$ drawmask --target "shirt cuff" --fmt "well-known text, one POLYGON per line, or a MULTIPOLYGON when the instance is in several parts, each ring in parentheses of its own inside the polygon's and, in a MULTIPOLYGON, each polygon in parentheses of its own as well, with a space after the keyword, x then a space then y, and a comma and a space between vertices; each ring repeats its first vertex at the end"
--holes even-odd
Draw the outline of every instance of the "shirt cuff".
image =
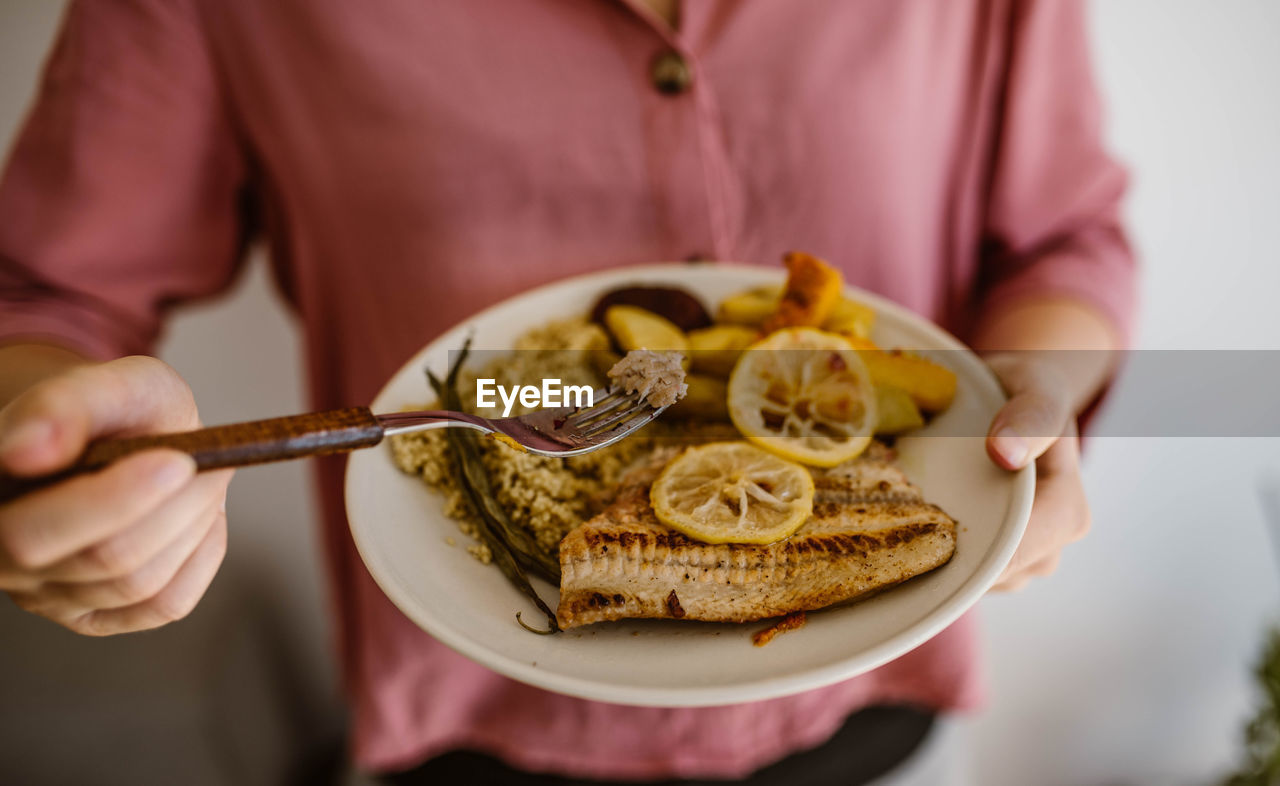
POLYGON ((1011 275, 990 286, 981 302, 981 311, 1006 308, 1015 301, 1036 297, 1056 296, 1079 300, 1093 307, 1113 325, 1122 348, 1130 347, 1132 341, 1137 293, 1133 258, 1128 253, 1117 250, 1101 256, 1096 248, 1087 252, 1068 250, 1050 252, 1039 257, 1011 275))
POLYGON ((150 350, 152 341, 137 334, 132 334, 119 322, 93 309, 68 300, 24 299, 16 302, 0 300, 0 345, 28 342, 51 344, 76 352, 89 360, 104 361, 131 354, 144 354, 150 350))

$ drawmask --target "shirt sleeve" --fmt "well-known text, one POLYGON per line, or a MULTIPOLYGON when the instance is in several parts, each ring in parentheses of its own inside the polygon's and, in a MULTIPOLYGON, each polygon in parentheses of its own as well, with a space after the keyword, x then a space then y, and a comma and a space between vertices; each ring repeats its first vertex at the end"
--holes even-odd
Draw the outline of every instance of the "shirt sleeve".
POLYGON ((196 13, 186 0, 76 0, 69 7, 44 70, 36 101, 12 150, 0 187, 0 344, 31 339, 59 344, 96 359, 150 351, 169 305, 215 293, 229 286, 243 253, 245 228, 240 209, 246 166, 196 13))
POLYGON ((986 311, 1027 296, 1062 295, 1085 301, 1111 320, 1126 343, 1130 335, 1136 297, 1136 264, 1122 225, 1120 205, 1128 181, 1124 169, 1105 152, 1102 139, 1102 107, 1090 65, 1085 7, 1081 0, 1021 0, 1013 4, 1009 57, 988 203, 981 268, 980 309, 986 311))

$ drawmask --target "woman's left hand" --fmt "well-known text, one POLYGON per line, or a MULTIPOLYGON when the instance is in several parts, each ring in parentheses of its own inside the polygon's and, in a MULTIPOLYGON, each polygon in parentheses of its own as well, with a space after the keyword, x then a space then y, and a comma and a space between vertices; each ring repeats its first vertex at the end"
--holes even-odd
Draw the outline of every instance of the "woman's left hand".
POLYGON ((1035 460, 1037 472, 1035 494, 1030 520, 1015 554, 992 590, 1013 592, 1024 587, 1031 578, 1054 573, 1064 547, 1083 538, 1090 528, 1091 516, 1082 481, 1076 419, 1062 372, 1028 352, 988 355, 986 360, 1003 384, 1010 398, 992 420, 986 443, 988 454, 998 466, 1015 471, 1035 460))

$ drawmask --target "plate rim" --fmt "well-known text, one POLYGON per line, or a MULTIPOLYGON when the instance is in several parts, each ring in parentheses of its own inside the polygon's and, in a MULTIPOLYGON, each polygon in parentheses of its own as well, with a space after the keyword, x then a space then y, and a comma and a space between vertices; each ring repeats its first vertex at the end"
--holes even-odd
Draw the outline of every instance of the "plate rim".
MULTIPOLYGON (((1013 492, 1002 528, 1014 519, 1012 536, 990 549, 965 583, 939 602, 936 608, 906 630, 842 660, 827 665, 735 685, 660 688, 609 683, 554 672, 496 652, 434 618, 396 584, 383 579, 380 574, 394 574, 371 549, 362 544, 351 503, 356 479, 351 467, 365 458, 359 452, 351 456, 344 471, 344 508, 352 541, 369 575, 400 612, 430 636, 461 655, 507 677, 535 687, 584 699, 636 706, 671 707, 704 707, 766 700, 824 687, 876 668, 912 650, 942 632, 972 608, 994 584, 1011 559, 1025 532, 1034 499, 1035 462, 1012 474, 1013 492)), ((770 266, 732 262, 665 262, 611 267, 557 279, 523 291, 484 308, 444 330, 408 358, 384 383, 370 405, 375 413, 395 380, 418 366, 445 340, 495 312, 508 308, 521 299, 536 297, 550 290, 633 275, 648 278, 694 270, 710 270, 749 274, 774 273, 782 280, 786 271, 770 266)), ((975 356, 984 383, 1000 398, 1006 395, 994 374, 962 341, 923 316, 883 296, 846 284, 843 292, 925 332, 945 350, 958 350, 975 356)))

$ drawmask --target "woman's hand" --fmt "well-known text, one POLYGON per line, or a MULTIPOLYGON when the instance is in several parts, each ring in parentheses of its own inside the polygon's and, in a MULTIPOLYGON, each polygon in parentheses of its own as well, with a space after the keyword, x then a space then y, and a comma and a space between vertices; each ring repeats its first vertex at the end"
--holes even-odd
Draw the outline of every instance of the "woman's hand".
MULTIPOLYGON (((154 628, 188 615, 206 590, 223 559, 226 546, 225 494, 231 471, 196 474, 193 459, 176 451, 150 450, 120 460, 100 471, 72 478, 0 506, 0 587, 21 607, 86 635, 104 635, 154 628)), ((79 366, 38 383, 0 410, 0 471, 19 476, 41 476, 69 466, 93 438, 195 429, 201 423, 188 385, 167 365, 150 357, 130 357, 102 364, 79 366)))
POLYGON ((1016 470, 1035 460, 1037 475, 1034 502, 1028 527, 1012 559, 992 589, 1002 591, 1020 590, 1032 577, 1049 575, 1056 570, 1062 550, 1088 533, 1091 520, 1080 471, 1079 444, 1069 386, 1059 369, 1027 353, 991 354, 986 360, 1000 379, 1011 398, 992 420, 985 447, 993 461, 1004 469, 1016 470))

